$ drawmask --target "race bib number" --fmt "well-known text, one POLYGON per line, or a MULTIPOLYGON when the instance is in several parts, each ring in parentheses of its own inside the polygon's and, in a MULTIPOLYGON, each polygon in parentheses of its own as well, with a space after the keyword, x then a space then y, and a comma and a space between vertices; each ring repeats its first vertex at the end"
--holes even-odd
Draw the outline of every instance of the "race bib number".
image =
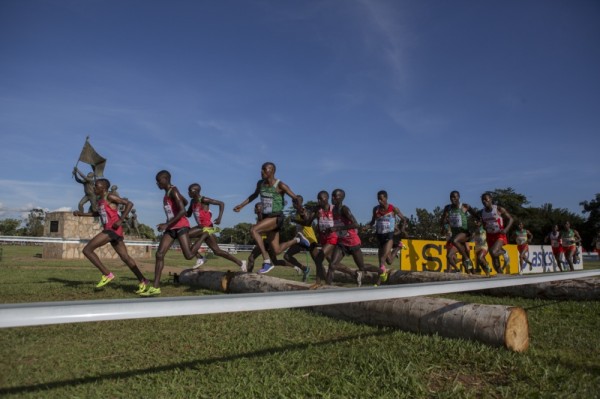
POLYGON ((575 243, 574 239, 570 238, 564 238, 562 239, 563 247, 568 247, 574 245, 575 243))
POLYGON ((263 212, 264 214, 268 214, 272 213, 273 207, 273 198, 271 197, 262 197, 261 200, 263 207, 263 212))
POLYGON ((386 234, 392 232, 394 228, 389 218, 379 218, 376 224, 376 233, 379 234, 386 234))
POLYGON ((449 215, 449 221, 450 227, 455 228, 461 228, 462 226, 462 218, 460 214, 456 214, 454 213, 449 215))
POLYGON ((334 225, 332 220, 328 219, 320 219, 318 225, 319 223, 319 228, 321 231, 325 231, 328 228, 332 228, 333 226, 334 225))
POLYGON ((102 224, 105 225, 108 223, 108 218, 104 206, 101 206, 99 209, 99 214, 101 221, 102 224))
POLYGON ((499 224, 498 221, 494 220, 490 220, 492 221, 486 221, 486 231, 489 233, 499 233, 501 229, 499 224))
POLYGON ((174 214, 172 208, 169 204, 165 204, 164 206, 164 210, 167 218, 167 221, 169 221, 174 218, 174 214))

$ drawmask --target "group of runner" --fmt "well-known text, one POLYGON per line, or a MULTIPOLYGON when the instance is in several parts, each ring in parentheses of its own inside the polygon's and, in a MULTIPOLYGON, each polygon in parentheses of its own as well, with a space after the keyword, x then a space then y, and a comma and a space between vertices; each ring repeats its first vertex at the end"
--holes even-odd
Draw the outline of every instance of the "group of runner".
MULTIPOLYGON (((74 212, 74 216, 100 216, 104 230, 89 241, 83 250, 84 255, 102 272, 102 279, 95 287, 102 288, 116 277, 107 269, 95 253, 95 249, 110 243, 120 257, 134 273, 139 282, 136 293, 143 297, 161 295, 160 283, 166 252, 177 238, 184 258, 189 260, 196 258, 196 268, 202 265, 204 260, 199 251, 204 242, 217 255, 237 264, 242 272, 253 271, 255 259, 262 254, 263 262, 257 273, 268 273, 277 265, 296 267, 305 282, 310 272, 308 265, 303 265, 293 256, 304 250, 308 251, 316 266, 316 284, 331 284, 336 270, 351 275, 360 287, 364 272, 369 271, 377 273, 376 285, 387 282, 389 266, 400 251, 408 220, 397 207, 388 202, 388 193, 382 190, 377 193, 378 204, 373 208, 371 221, 364 227, 376 235, 378 243, 378 266, 365 265, 358 231, 359 225, 349 207, 344 204, 345 192, 338 188, 329 193, 323 190, 317 194, 317 206, 309 208, 303 205, 303 197, 294 193, 288 185, 275 177, 276 165, 268 161, 261 166, 261 177, 252 193, 241 203, 232 209, 237 213, 260 196, 260 202, 255 205, 256 222, 249 231, 256 244, 246 262, 219 248, 215 235, 224 211, 224 203, 201 195, 201 186, 195 182, 188 187, 189 202, 171 182, 171 174, 165 170, 158 172, 156 178, 157 187, 164 191, 163 205, 167 221, 156 226, 162 234, 156 254, 154 279, 152 283, 143 276, 134 259, 129 256, 123 240, 123 224, 134 204, 114 192, 109 192, 110 182, 102 177, 95 182, 94 190, 98 200, 98 212, 74 212), (295 213, 293 220, 299 227, 294 239, 281 243, 279 233, 284 221, 284 195, 291 197, 295 213), (347 255, 351 255, 357 269, 349 268, 340 262, 347 255), (218 217, 213 221, 209 205, 219 206, 218 217), (191 228, 188 217, 195 217, 197 225, 191 228), (278 260, 277 255, 285 252, 284 259, 278 260), (323 264, 328 261, 327 271, 323 264)), ((448 271, 458 270, 456 255, 461 254, 463 265, 467 271, 475 270, 469 256, 468 240, 474 239, 477 263, 489 274, 490 269, 484 256, 489 252, 495 272, 503 273, 499 258, 504 255, 505 267, 509 262, 508 255, 502 247, 508 243, 507 233, 513 223, 513 218, 504 208, 492 203, 492 194, 484 193, 481 197, 483 209, 477 212, 467 204, 461 203, 458 190, 450 194, 450 204, 445 207, 441 220, 443 231, 450 231, 447 241, 448 271), (477 229, 471 234, 467 226, 468 215, 473 215, 477 229)), ((580 241, 579 234, 567 225, 560 238, 560 248, 566 248, 565 255, 573 271, 571 244, 580 241)), ((519 224, 519 229, 515 233, 521 258, 528 263, 527 246, 533 236, 519 224)), ((553 250, 557 241, 551 237, 553 250)))
POLYGON ((473 273, 475 268, 470 258, 468 241, 472 239, 474 243, 477 263, 489 275, 491 271, 486 259, 486 254, 490 254, 492 261, 492 265, 497 273, 502 274, 510 261, 507 253, 503 246, 508 244, 508 233, 513 223, 513 218, 506 209, 493 203, 491 193, 486 192, 480 197, 484 208, 477 212, 474 208, 460 200, 460 193, 453 190, 450 194, 450 204, 445 206, 441 219, 442 231, 445 232, 449 230, 446 246, 447 252, 447 272, 457 272, 461 270, 457 267, 456 253, 460 254, 464 268, 469 273, 473 273), (468 225, 468 214, 474 218, 476 229, 471 235, 468 225), (500 264, 500 256, 504 257, 504 268, 500 264))
MULTIPOLYGON (((469 273, 475 273, 475 268, 470 258, 468 240, 473 241, 476 261, 488 276, 491 271, 485 256, 489 253, 492 260, 492 265, 497 274, 502 274, 509 270, 510 258, 507 252, 503 247, 509 242, 508 233, 514 221, 509 212, 504 208, 493 203, 491 193, 487 192, 480 197, 484 208, 477 212, 470 205, 460 202, 460 195, 458 191, 451 191, 450 196, 451 203, 445 206, 441 220, 443 234, 447 232, 447 272, 459 272, 456 257, 457 253, 461 255, 463 267, 469 273), (468 214, 474 217, 475 230, 471 232, 468 227, 468 214), (505 260, 501 266, 500 257, 505 260)), ((574 272, 574 263, 576 263, 577 245, 581 242, 581 238, 577 230, 572 229, 568 220, 561 231, 557 224, 546 237, 544 242, 550 242, 555 259, 559 269, 563 271, 561 256, 564 256, 570 270, 574 272)), ((519 272, 526 263, 532 268, 532 263, 529 259, 529 245, 533 238, 532 233, 524 227, 523 222, 519 222, 516 229, 511 236, 517 247, 519 254, 519 272)), ((600 256, 600 245, 596 244, 597 250, 600 256)))

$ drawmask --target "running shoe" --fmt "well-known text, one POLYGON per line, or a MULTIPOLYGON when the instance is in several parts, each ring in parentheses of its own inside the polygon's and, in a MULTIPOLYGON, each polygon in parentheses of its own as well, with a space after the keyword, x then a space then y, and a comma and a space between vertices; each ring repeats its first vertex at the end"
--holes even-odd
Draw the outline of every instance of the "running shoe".
POLYGON ((465 267, 467 270, 467 272, 469 272, 473 269, 473 265, 470 259, 465 259, 463 263, 464 263, 465 267))
POLYGON ((103 275, 100 281, 96 286, 96 288, 101 288, 108 284, 110 282, 115 278, 114 274, 112 272, 107 275, 103 275))
POLYGON ((242 260, 242 266, 241 264, 240 268, 242 272, 247 272, 247 262, 246 260, 242 260))
POLYGON ((194 266, 193 267, 194 270, 200 267, 205 263, 205 259, 204 256, 199 256, 201 257, 198 257, 194 266))
POLYGON ((299 244, 306 248, 308 248, 310 247, 310 243, 308 240, 302 233, 298 232, 296 236, 299 240, 299 244))
POLYGON ((359 270, 357 272, 356 278, 357 286, 360 287, 361 287, 362 283, 363 272, 359 270))
POLYGON ((136 294, 140 294, 146 291, 147 287, 148 289, 149 281, 146 279, 143 280, 143 281, 139 283, 137 292, 136 290, 135 292, 136 294))
POLYGON ((303 271, 302 272, 302 282, 306 282, 310 273, 310 267, 306 266, 305 270, 303 271))
POLYGON ((503 250, 504 252, 502 255, 504 259, 504 269, 509 270, 510 270, 510 257, 507 251, 505 250, 503 250))
POLYGON ((386 283, 388 279, 388 275, 389 276, 387 271, 383 273, 380 276, 381 283, 386 283))
POLYGON ((271 271, 274 267, 275 266, 271 263, 263 263, 262 267, 259 271, 258 273, 261 274, 265 274, 271 271))
POLYGON ((301 275, 303 272, 301 268, 297 266, 294 266, 294 269, 298 275, 301 275))
POLYGON ((486 275, 486 277, 489 277, 490 276, 491 270, 489 266, 487 265, 486 265, 482 266, 482 267, 486 275))
POLYGON ((150 286, 149 286, 146 291, 143 292, 139 294, 140 296, 145 297, 157 296, 161 294, 161 289, 150 286))

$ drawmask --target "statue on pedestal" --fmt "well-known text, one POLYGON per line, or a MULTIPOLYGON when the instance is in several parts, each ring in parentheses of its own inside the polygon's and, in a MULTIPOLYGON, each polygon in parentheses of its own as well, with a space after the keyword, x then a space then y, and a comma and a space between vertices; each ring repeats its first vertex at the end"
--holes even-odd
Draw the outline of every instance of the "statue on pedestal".
POLYGON ((129 217, 128 224, 129 230, 132 234, 135 230, 135 234, 137 237, 141 237, 139 230, 139 223, 137 217, 136 210, 132 209, 129 217))
POLYGON ((85 142, 76 165, 75 166, 72 173, 76 181, 84 186, 84 196, 80 201, 78 205, 79 212, 84 212, 84 207, 85 203, 90 202, 90 212, 97 212, 97 200, 94 188, 96 179, 102 177, 106 163, 106 159, 98 154, 89 142, 89 135, 85 142), (86 175, 77 168, 80 161, 91 165, 93 173, 91 172, 86 175))
POLYGON ((95 181, 94 174, 91 172, 86 175, 81 172, 76 166, 72 173, 76 181, 84 186, 84 195, 80 201, 79 200, 78 209, 80 212, 84 212, 84 205, 88 202, 90 202, 90 211, 95 212, 97 211, 97 199, 94 190, 95 181))

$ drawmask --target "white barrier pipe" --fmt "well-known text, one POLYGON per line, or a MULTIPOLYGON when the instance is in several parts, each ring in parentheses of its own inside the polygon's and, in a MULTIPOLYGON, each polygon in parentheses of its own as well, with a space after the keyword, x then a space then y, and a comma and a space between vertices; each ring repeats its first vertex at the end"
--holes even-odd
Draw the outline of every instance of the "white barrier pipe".
MULTIPOLYGON (((69 244, 81 244, 86 243, 90 241, 90 239, 85 239, 53 237, 34 237, 12 236, 0 236, 0 242, 25 243, 42 244, 46 243, 69 244)), ((142 241, 136 240, 136 241, 125 239, 124 241, 127 245, 136 246, 157 246, 157 244, 153 242, 148 240, 142 241)))
POLYGON ((600 270, 590 270, 539 276, 499 277, 488 279, 411 284, 409 285, 322 290, 298 291, 251 294, 216 295, 196 297, 143 298, 120 300, 77 301, 32 303, 0 305, 0 328, 113 320, 118 320, 193 315, 303 307, 420 296, 459 292, 581 278, 600 276, 600 270))

